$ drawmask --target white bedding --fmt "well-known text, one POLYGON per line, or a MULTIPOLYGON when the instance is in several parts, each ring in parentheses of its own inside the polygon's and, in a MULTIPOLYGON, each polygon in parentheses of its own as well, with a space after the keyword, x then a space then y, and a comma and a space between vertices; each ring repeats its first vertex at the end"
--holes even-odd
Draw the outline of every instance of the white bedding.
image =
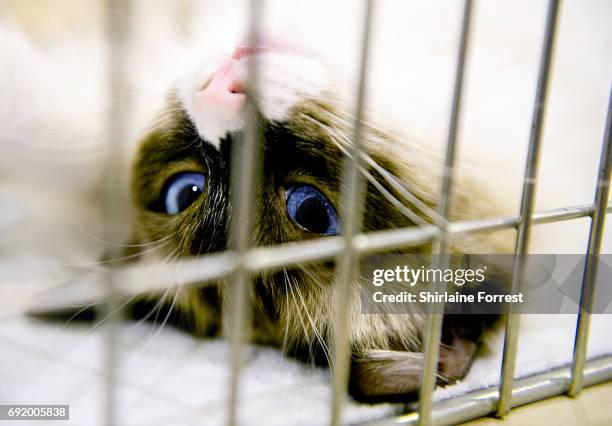
MULTIPOLYGON (((222 424, 225 416, 227 380, 228 344, 218 340, 200 340, 167 326, 160 333, 149 324, 126 323, 121 329, 122 340, 117 380, 118 425, 169 425, 222 424)), ((0 400, 2 404, 70 404, 70 422, 53 421, 52 425, 99 425, 103 418, 105 328, 84 324, 63 325, 44 323, 23 317, 11 317, 0 321, 0 400)), ((248 362, 243 376, 240 410, 241 423, 251 425, 306 425, 327 424, 330 404, 329 373, 326 369, 308 367, 283 357, 273 348, 250 347, 248 353, 248 362)), ((523 319, 517 370, 520 377, 570 363, 575 316, 554 316, 534 315, 523 319)), ((440 399, 495 384, 498 380, 501 340, 476 361, 467 377, 462 382, 437 391, 436 398, 440 399)), ((609 337, 612 315, 601 315, 593 318, 589 353, 591 357, 603 354, 612 354, 612 341, 609 337)), ((344 413, 346 423, 356 422, 392 414, 399 409, 398 405, 385 404, 369 406, 350 403, 344 413)))

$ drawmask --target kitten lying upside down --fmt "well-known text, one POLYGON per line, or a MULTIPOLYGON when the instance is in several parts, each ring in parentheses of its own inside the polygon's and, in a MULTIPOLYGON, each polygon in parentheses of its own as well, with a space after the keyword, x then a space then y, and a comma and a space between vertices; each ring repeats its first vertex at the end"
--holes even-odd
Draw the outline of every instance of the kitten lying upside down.
MULTIPOLYGON (((133 233, 133 244, 163 242, 165 247, 145 256, 157 256, 162 259, 199 255, 225 250, 227 242, 227 226, 231 208, 228 194, 231 147, 245 127, 246 78, 250 60, 258 59, 261 76, 257 102, 263 122, 263 181, 252 208, 254 229, 251 238, 253 247, 338 235, 342 230, 340 205, 341 175, 352 128, 351 104, 344 101, 345 94, 337 92, 329 71, 314 58, 272 47, 242 47, 207 71, 197 70, 170 91, 167 110, 152 131, 143 139, 133 171, 132 194, 137 213, 133 233)), ((255 276, 251 301, 254 309, 253 341, 275 345, 291 356, 325 365, 332 336, 334 265, 322 262, 255 276)), ((416 147, 397 139, 372 123, 364 123, 367 194, 363 231, 375 231, 431 223, 436 204, 440 165, 416 147), (392 182, 399 181, 414 198, 407 200, 400 197, 392 182)), ((352 357, 350 391, 356 399, 369 401, 403 399, 418 391, 425 315, 361 315, 359 297, 355 297, 350 340, 352 357)), ((439 364, 439 383, 453 382, 466 374, 484 329, 495 319, 485 316, 446 315, 439 364)), ((199 335, 216 336, 222 329, 224 282, 211 286, 184 287, 165 300, 172 308, 175 322, 199 335)), ((470 202, 470 190, 476 192, 474 186, 456 187, 454 220, 479 212, 470 202)), ((472 238, 454 243, 453 252, 485 253, 502 249, 472 238)), ((146 311, 160 298, 153 294, 136 305, 146 311)), ((427 253, 432 249, 427 245, 412 251, 427 253)))

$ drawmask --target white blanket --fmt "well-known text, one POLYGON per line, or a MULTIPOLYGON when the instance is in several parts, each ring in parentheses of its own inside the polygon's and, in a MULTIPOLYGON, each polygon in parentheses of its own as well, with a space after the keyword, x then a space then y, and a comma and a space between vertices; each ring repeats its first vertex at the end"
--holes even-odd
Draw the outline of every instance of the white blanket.
MULTIPOLYGON (((228 346, 225 341, 196 339, 171 327, 166 327, 160 331, 151 324, 127 323, 121 327, 121 342, 119 364, 116 377, 119 425, 169 425, 222 424, 226 414, 228 371, 228 346)), ((105 327, 88 324, 56 325, 20 317, 11 317, 0 322, 0 398, 1 404, 70 404, 70 422, 53 421, 53 425, 98 425, 103 420, 105 327)), ((328 423, 330 400, 330 375, 326 369, 309 367, 284 357, 275 349, 250 346, 248 360, 241 383, 240 419, 243 425, 312 425, 328 423)), ((571 362, 575 315, 534 315, 523 318, 517 370, 518 376, 522 377, 566 364, 571 362)), ((474 363, 468 376, 461 382, 436 391, 436 398, 441 399, 498 383, 499 374, 501 338, 474 363)), ((612 353, 612 341, 609 337, 612 315, 601 315, 593 318, 589 357, 612 353)), ((362 405, 351 402, 346 406, 344 417, 347 423, 377 418, 397 412, 401 407, 392 404, 362 405)))

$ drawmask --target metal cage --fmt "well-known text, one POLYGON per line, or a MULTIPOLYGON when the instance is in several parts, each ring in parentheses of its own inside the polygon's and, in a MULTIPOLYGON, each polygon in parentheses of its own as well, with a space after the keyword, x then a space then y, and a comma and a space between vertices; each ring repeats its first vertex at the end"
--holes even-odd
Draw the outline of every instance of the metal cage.
MULTIPOLYGON (((231 345, 229 392, 227 397, 228 425, 236 424, 239 401, 242 349, 248 317, 248 289, 251 273, 320 260, 336 260, 336 315, 334 327, 331 425, 341 424, 343 404, 347 398, 349 355, 347 336, 350 305, 340 302, 350 295, 360 256, 382 250, 411 247, 432 241, 434 252, 444 253, 453 237, 468 233, 516 229, 513 289, 521 288, 525 255, 529 252, 530 231, 534 225, 590 217, 591 222, 587 254, 591 255, 585 265, 581 295, 583 299, 593 292, 606 215, 612 211, 608 198, 612 157, 612 96, 609 104, 594 200, 592 204, 535 212, 534 204, 541 140, 559 6, 559 0, 550 0, 545 25, 523 184, 519 216, 472 221, 450 222, 371 233, 360 233, 364 196, 364 185, 359 172, 361 129, 365 98, 374 0, 366 0, 363 27, 358 92, 355 114, 352 155, 347 156, 345 171, 343 235, 313 241, 260 248, 249 247, 247 239, 253 186, 260 166, 257 162, 258 138, 256 124, 250 127, 233 154, 237 165, 232 172, 232 194, 238 214, 231 224, 234 246, 226 252, 176 262, 162 271, 154 266, 128 266, 108 272, 109 292, 134 294, 137 290, 130 284, 135 274, 146 277, 152 287, 165 288, 166 278, 179 272, 184 283, 228 277, 234 308, 227 319, 231 325, 230 341, 231 345)), ((428 317, 425 345, 425 360, 418 411, 378 421, 372 424, 452 424, 491 414, 504 417, 514 407, 560 394, 578 395, 584 387, 612 379, 612 356, 586 362, 590 315, 587 309, 580 308, 572 366, 515 381, 514 374, 521 315, 513 312, 507 316, 500 386, 432 403, 441 333, 442 315, 432 310, 428 317)), ((465 0, 458 48, 444 171, 438 214, 445 219, 448 215, 452 188, 458 124, 461 118, 461 97, 465 64, 469 55, 470 23, 473 1, 465 0)), ((124 53, 121 47, 128 29, 116 13, 107 13, 107 31, 111 51, 108 71, 110 90, 115 93, 123 87, 124 53)), ((115 320, 109 321, 106 360, 106 424, 117 424, 114 407, 115 393, 114 371, 117 363, 117 320, 115 315, 115 320)), ((115 153, 110 165, 118 164, 119 147, 125 137, 124 104, 111 98, 110 129, 109 142, 115 153)), ((263 0, 251 0, 251 41, 258 39, 259 16, 263 0)), ((108 201, 107 231, 112 234, 115 202, 111 190, 108 201)), ((112 0, 106 5, 109 11, 128 7, 128 1, 112 0)), ((256 65, 250 70, 250 78, 256 91, 258 72, 256 65)), ((258 106, 251 102, 248 106, 249 113, 254 114, 258 106)), ((112 313, 116 307, 107 303, 104 308, 112 313)))

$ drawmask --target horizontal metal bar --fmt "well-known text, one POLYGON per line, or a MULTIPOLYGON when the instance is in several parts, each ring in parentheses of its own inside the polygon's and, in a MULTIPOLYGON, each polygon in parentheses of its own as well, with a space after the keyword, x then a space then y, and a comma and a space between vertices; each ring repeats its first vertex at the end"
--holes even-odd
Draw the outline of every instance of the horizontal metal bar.
MULTIPOLYGON (((146 292, 164 291, 169 288, 201 282, 218 280, 231 275, 242 261, 249 272, 268 271, 298 264, 333 259, 343 248, 346 241, 337 237, 327 237, 319 239, 250 249, 241 260, 236 252, 230 250, 197 257, 178 259, 170 263, 156 262, 138 262, 114 269, 114 279, 118 284, 116 290, 129 297, 146 292)), ((421 227, 415 227, 359 234, 352 239, 353 248, 361 254, 365 254, 424 244, 432 240, 438 231, 433 224, 421 227)), ((71 291, 61 297, 66 300, 66 307, 80 306, 106 294, 106 289, 98 278, 104 275, 103 266, 92 270, 86 269, 83 273, 88 277, 85 282, 91 283, 92 288, 75 293, 69 288, 75 284, 71 279, 63 286, 52 289, 48 292, 55 294, 63 289, 71 291)), ((492 232, 515 227, 519 218, 509 217, 457 222, 449 224, 448 232, 452 235, 456 235, 480 232, 492 232)), ((591 216, 594 210, 593 205, 581 205, 538 212, 533 215, 534 224, 545 224, 591 216)), ((26 309, 32 313, 46 312, 50 307, 57 304, 57 297, 49 298, 50 294, 40 294, 26 309)), ((612 213, 612 203, 606 208, 606 213, 612 213)), ((84 287, 79 283, 79 289, 84 287)))
MULTIPOLYGON (((343 247, 344 241, 337 236, 308 241, 253 249, 246 261, 250 270, 268 270, 297 264, 332 259, 343 247)), ((362 254, 417 246, 428 243, 439 234, 438 227, 431 225, 419 227, 412 227, 374 232, 356 235, 352 240, 353 248, 362 254)), ((448 233, 454 236, 477 232, 490 232, 512 228, 518 225, 519 217, 502 217, 481 220, 453 222, 448 225, 448 233)), ((589 204, 543 211, 533 214, 533 224, 545 224, 591 216, 594 210, 593 205, 589 204)), ((612 204, 606 209, 606 213, 612 213, 612 204)))
MULTIPOLYGON (((486 416, 494 412, 499 393, 497 385, 487 388, 437 402, 433 407, 432 414, 435 425, 450 425, 464 422, 486 416)), ((570 381, 570 367, 568 366, 514 381, 514 385, 512 389, 512 409, 517 407, 559 395, 564 394, 570 381)), ((587 387, 612 380, 612 355, 588 361, 584 374, 584 386, 587 387)), ((401 425, 418 425, 418 411, 403 415, 381 419, 361 424, 372 426, 401 425)))
MULTIPOLYGON (((239 262, 238 256, 232 250, 194 258, 180 259, 170 263, 139 263, 116 269, 116 280, 122 284, 118 288, 129 296, 147 291, 164 290, 173 286, 220 279, 234 272, 239 262), (180 275, 182 284, 168 282, 180 275)), ((331 260, 343 249, 345 242, 341 237, 327 237, 319 239, 250 249, 243 258, 244 265, 250 272, 269 271, 302 263, 331 260)), ((355 236, 352 240, 354 250, 363 254, 417 246, 431 241, 439 233, 438 228, 432 225, 414 227, 368 233, 355 236)), ((491 232, 515 227, 520 220, 514 216, 481 220, 455 222, 450 224, 448 229, 449 235, 458 235, 477 232, 491 232)), ((591 216, 594 210, 593 205, 589 204, 543 211, 533 214, 533 224, 546 224, 591 216)), ((612 213, 612 203, 606 208, 606 213, 612 213)))
MULTIPOLYGON (((450 225, 450 233, 456 233, 483 232, 488 232, 506 229, 518 226, 520 219, 517 217, 506 217, 504 218, 498 218, 473 221, 457 222, 450 225)), ((555 209, 538 212, 533 215, 533 224, 546 224, 575 219, 591 216, 594 211, 594 206, 590 204, 582 205, 555 209)), ((607 213, 612 212, 612 204, 607 209, 607 213)))

